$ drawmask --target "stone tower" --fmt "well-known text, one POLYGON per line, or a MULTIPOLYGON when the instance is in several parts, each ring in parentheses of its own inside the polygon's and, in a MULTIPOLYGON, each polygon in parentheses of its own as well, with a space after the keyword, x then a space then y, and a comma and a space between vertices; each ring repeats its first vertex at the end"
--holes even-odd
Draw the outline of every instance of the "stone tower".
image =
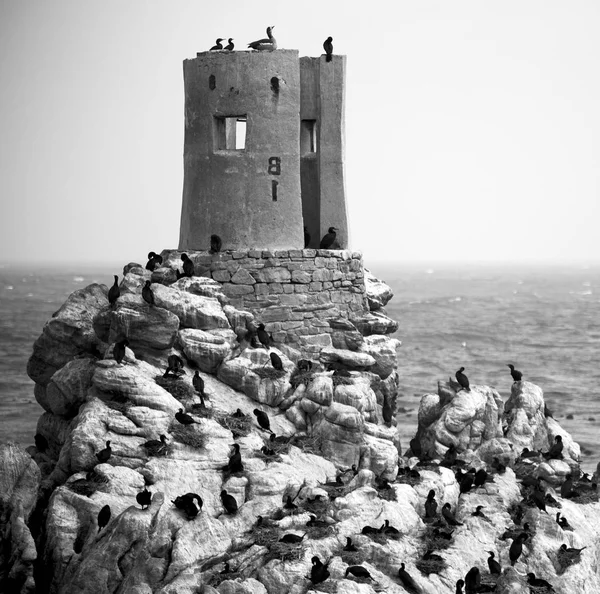
POLYGON ((344 108, 345 56, 336 56, 328 63, 323 55, 319 58, 299 57, 297 50, 278 50, 271 52, 202 52, 194 59, 184 61, 185 109, 184 172, 183 198, 179 245, 180 250, 205 250, 209 248, 211 233, 222 237, 224 250, 256 248, 271 249, 300 249, 304 247, 304 225, 311 235, 310 247, 318 247, 320 239, 330 226, 337 227, 338 248, 348 247, 348 232, 344 172, 344 108))

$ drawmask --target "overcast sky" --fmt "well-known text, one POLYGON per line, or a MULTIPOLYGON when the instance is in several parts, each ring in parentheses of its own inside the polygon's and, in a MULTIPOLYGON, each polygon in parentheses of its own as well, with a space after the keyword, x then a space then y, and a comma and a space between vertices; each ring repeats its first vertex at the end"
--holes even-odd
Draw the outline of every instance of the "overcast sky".
POLYGON ((600 1, 512 0, 351 2, 230 0, 226 2, 129 0, 0 0, 0 260, 125 262, 143 260, 148 251, 177 247, 182 193, 183 111, 182 61, 213 45, 216 37, 234 37, 238 48, 264 35, 265 26, 274 24, 279 46, 313 56, 321 55, 323 39, 332 34, 335 53, 347 54, 347 186, 352 244, 371 260, 599 260, 600 205, 600 1))

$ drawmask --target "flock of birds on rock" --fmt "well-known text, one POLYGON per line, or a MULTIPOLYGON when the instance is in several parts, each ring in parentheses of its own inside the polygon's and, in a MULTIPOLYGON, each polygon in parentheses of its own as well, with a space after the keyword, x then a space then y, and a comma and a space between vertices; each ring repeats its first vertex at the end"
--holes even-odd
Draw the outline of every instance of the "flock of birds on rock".
MULTIPOLYGON (((273 34, 274 25, 267 27, 266 31, 267 37, 253 41, 248 44, 249 49, 257 51, 273 51, 278 49, 277 42, 273 34)), ((215 44, 211 47, 209 51, 217 51, 230 52, 234 51, 235 44, 233 42, 235 38, 217 38, 215 44), (227 39, 228 43, 224 46, 223 43, 227 39)), ((324 41, 323 46, 326 56, 326 61, 331 63, 333 52, 333 38, 330 36, 324 41)))

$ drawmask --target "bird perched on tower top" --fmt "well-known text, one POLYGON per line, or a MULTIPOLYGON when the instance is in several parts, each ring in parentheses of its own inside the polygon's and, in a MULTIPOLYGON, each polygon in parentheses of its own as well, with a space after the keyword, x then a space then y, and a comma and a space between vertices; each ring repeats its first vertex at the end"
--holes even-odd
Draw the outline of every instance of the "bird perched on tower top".
POLYGON ((212 46, 209 51, 215 51, 222 50, 223 48, 223 46, 221 42, 224 41, 224 38, 217 38, 216 41, 216 45, 212 46))
POLYGON ((333 42, 332 44, 333 39, 330 35, 325 41, 323 44, 323 47, 325 51, 326 55, 326 61, 331 63, 332 59, 333 47, 333 42))
POLYGON ((267 38, 260 39, 252 42, 248 44, 249 48, 259 51, 272 51, 277 49, 277 43, 275 38, 272 33, 275 26, 270 26, 266 28, 267 38))
POLYGON ((233 51, 234 49, 233 37, 228 39, 228 44, 226 45, 224 49, 227 51, 233 51))
POLYGON ((329 227, 328 232, 321 240, 320 245, 320 249, 329 249, 334 243, 336 239, 336 233, 338 229, 334 227, 329 227))

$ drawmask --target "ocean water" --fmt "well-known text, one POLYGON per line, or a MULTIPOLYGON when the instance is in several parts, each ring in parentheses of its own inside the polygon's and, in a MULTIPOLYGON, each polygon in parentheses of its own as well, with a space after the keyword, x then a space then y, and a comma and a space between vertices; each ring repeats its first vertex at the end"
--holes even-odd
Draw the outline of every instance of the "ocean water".
MULTIPOLYGON (((414 434, 420 396, 436 391, 438 379, 447 379, 462 365, 472 384, 487 384, 495 387, 506 400, 512 381, 506 363, 512 363, 530 380, 541 386, 555 417, 584 448, 584 468, 593 470, 600 457, 600 320, 600 267, 570 266, 557 267, 480 265, 476 264, 444 265, 372 264, 369 269, 392 287, 395 295, 385 311, 401 325, 396 335, 403 343, 399 351, 400 392, 398 403, 403 446, 414 434)), ((93 282, 112 283, 112 274, 122 272, 117 266, 18 267, 0 264, 0 441, 16 440, 26 445, 32 444, 38 417, 43 412, 33 397, 33 383, 26 374, 26 364, 44 324, 72 292, 93 282)))

